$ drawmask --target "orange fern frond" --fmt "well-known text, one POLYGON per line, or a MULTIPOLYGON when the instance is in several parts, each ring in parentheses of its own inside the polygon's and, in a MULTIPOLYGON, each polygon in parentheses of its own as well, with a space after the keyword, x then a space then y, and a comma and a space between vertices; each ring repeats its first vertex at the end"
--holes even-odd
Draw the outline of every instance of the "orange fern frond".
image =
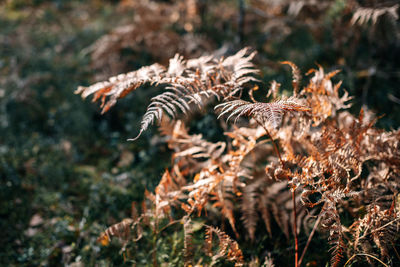
POLYGON ((138 70, 112 77, 107 81, 99 82, 87 87, 79 86, 75 93, 76 94, 81 94, 82 98, 85 98, 93 94, 93 101, 98 101, 96 100, 101 99, 101 103, 102 113, 107 112, 110 108, 116 104, 117 99, 125 97, 129 93, 135 90, 142 85, 146 83, 156 83, 160 81, 162 75, 165 71, 164 67, 158 64, 153 64, 153 65, 140 68, 138 70), (107 97, 109 99, 106 101, 107 97))
POLYGON ((185 216, 183 219, 184 237, 184 265, 187 266, 191 266, 193 259, 194 248, 193 247, 193 235, 192 237, 193 231, 193 226, 192 226, 190 218, 189 218, 185 216))
POLYGON ((290 66, 292 70, 292 75, 293 79, 292 81, 293 91, 293 95, 296 96, 298 95, 301 79, 301 73, 299 68, 292 62, 288 61, 284 61, 280 63, 283 64, 285 64, 290 66))
MULTIPOLYGON (((206 225, 206 243, 209 254, 213 254, 212 252, 213 238, 213 233, 218 239, 218 249, 217 254, 212 256, 213 263, 220 258, 224 258, 235 263, 235 267, 243 266, 244 264, 243 254, 237 242, 231 238, 224 232, 217 228, 206 225)), ((212 265, 214 264, 209 264, 212 265)))
POLYGON ((267 96, 267 98, 272 94, 273 99, 276 99, 278 94, 279 89, 281 85, 279 82, 278 84, 275 80, 271 82, 270 85, 266 98, 267 96))
POLYGON ((113 236, 117 237, 121 239, 125 242, 127 242, 130 235, 131 227, 134 222, 134 220, 129 218, 127 218, 122 221, 107 228, 100 236, 97 241, 101 243, 103 246, 108 245, 110 241, 112 236, 113 236))

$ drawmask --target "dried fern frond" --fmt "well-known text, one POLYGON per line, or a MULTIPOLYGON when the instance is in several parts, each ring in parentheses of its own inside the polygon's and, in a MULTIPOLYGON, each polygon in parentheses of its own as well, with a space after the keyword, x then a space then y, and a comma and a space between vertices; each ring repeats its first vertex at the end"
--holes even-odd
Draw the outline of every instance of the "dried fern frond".
POLYGON ((103 113, 116 103, 117 99, 124 97, 145 83, 161 85, 162 84, 167 85, 166 92, 153 97, 141 122, 141 127, 138 136, 132 140, 136 140, 153 122, 161 120, 165 111, 173 120, 181 112, 185 114, 193 109, 191 105, 194 104, 200 108, 208 103, 213 96, 219 99, 232 95, 241 90, 243 85, 248 82, 258 80, 252 76, 258 72, 254 67, 251 61, 255 53, 248 54, 248 49, 246 48, 241 50, 236 54, 225 59, 218 59, 208 56, 201 57, 197 59, 185 61, 182 56, 177 55, 171 59, 167 69, 157 64, 152 65, 126 74, 122 74, 111 78, 108 81, 100 82, 88 87, 79 87, 76 93, 81 94, 84 98, 94 93, 94 101, 101 98, 102 102, 103 113), (110 99, 106 102, 107 96, 110 99))
POLYGON ((191 223, 191 221, 189 217, 185 216, 183 219, 184 237, 184 266, 191 266, 193 259, 194 250, 193 245, 193 235, 192 237, 193 231, 193 227, 191 223))
MULTIPOLYGON (((362 110, 357 118, 344 109, 350 107, 348 94, 339 95, 340 83, 334 84, 331 80, 339 71, 325 72, 321 66, 308 72, 313 74, 307 85, 297 92, 298 96, 269 103, 256 102, 250 93, 253 103, 242 100, 227 101, 214 107, 220 112, 219 117, 227 115, 227 120, 233 118, 235 122, 244 115, 251 118, 247 127, 235 127, 225 134, 228 138, 223 142, 212 142, 205 140, 201 134, 189 134, 182 121, 165 119, 169 117, 175 119, 179 113, 191 112, 194 106, 203 107, 211 98, 230 99, 247 82, 254 80, 250 54, 242 50, 236 55, 221 60, 211 56, 186 61, 178 55, 170 60, 169 67, 162 69, 156 83, 167 85, 166 91, 152 99, 146 114, 152 114, 143 130, 150 124, 163 118, 161 129, 165 139, 173 152, 171 169, 166 170, 153 194, 145 192, 153 208, 143 212, 142 223, 153 218, 173 220, 176 215, 171 207, 181 207, 185 213, 184 218, 174 221, 183 222, 185 237, 183 254, 187 265, 192 264, 193 257, 191 217, 206 212, 208 221, 226 223, 237 236, 240 231, 239 216, 251 240, 257 240, 257 227, 261 218, 269 235, 273 232, 273 219, 286 237, 290 238, 291 225, 297 224, 297 234, 302 225, 307 232, 310 220, 318 211, 322 226, 329 234, 328 240, 332 250, 332 266, 339 266, 346 254, 365 253, 375 254, 386 260, 391 261, 392 242, 398 242, 399 237, 400 147, 400 131, 385 131, 374 128, 375 118, 362 110), (340 220, 344 211, 353 224, 348 230, 340 220), (282 123, 285 113, 303 113, 282 123), (264 122, 280 129, 266 133, 264 122), (279 147, 273 147, 266 135, 279 142, 279 147), (291 189, 295 189, 298 197, 293 197, 291 189)), ((207 227, 206 243, 214 263, 223 258, 243 264, 243 256, 236 242, 217 228, 207 227), (213 243, 216 235, 219 241, 213 243)), ((125 231, 130 230, 140 218, 135 217, 105 232, 101 239, 106 244, 112 235, 126 238, 125 231)), ((98 92, 99 97, 112 97, 117 90, 101 91, 109 86, 118 86, 117 80, 115 85, 98 86, 85 92, 88 94, 98 92)), ((277 93, 278 83, 273 83, 269 92, 273 95, 277 93)), ((294 72, 298 71, 295 66, 289 64, 294 72)), ((297 83, 301 78, 293 78, 297 83)))
POLYGON ((317 126, 323 122, 326 118, 330 117, 334 117, 337 115, 337 111, 351 107, 352 103, 346 103, 353 98, 348 95, 348 91, 344 90, 344 94, 341 96, 339 95, 339 91, 341 84, 341 82, 334 84, 331 79, 340 71, 333 71, 326 74, 320 65, 318 70, 312 69, 306 73, 309 74, 314 73, 314 76, 310 80, 308 85, 301 90, 300 94, 307 96, 307 104, 313 109, 311 110, 314 123, 314 126, 317 126))
POLYGON ((357 8, 351 20, 351 24, 357 24, 362 25, 366 24, 370 21, 372 21, 372 25, 376 24, 379 18, 384 15, 386 14, 391 17, 394 21, 398 19, 399 18, 397 12, 399 5, 400 4, 396 4, 396 5, 389 7, 385 7, 367 8, 363 7, 357 8))
POLYGON ((280 63, 283 64, 285 64, 290 66, 292 70, 292 74, 293 78, 292 82, 293 90, 293 95, 296 97, 299 91, 299 88, 301 80, 301 73, 299 68, 292 62, 288 61, 284 61, 280 63))
POLYGON ((181 121, 177 121, 173 130, 165 128, 165 132, 169 132, 170 137, 169 142, 170 148, 175 150, 173 157, 175 160, 175 166, 182 170, 182 174, 190 177, 194 174, 193 182, 190 182, 181 189, 188 192, 187 201, 182 207, 188 212, 192 213, 195 209, 199 214, 207 202, 211 202, 213 207, 218 208, 223 216, 228 220, 234 232, 236 232, 236 222, 234 214, 234 200, 237 192, 239 194, 239 187, 243 187, 243 183, 239 182, 239 177, 247 175, 245 168, 241 166, 243 160, 256 145, 256 139, 264 134, 259 131, 255 133, 249 129, 240 128, 226 134, 237 141, 233 141, 234 146, 225 152, 226 143, 222 142, 213 143, 203 140, 201 135, 188 135, 181 121))
MULTIPOLYGON (((263 180, 259 179, 258 181, 246 186, 243 191, 243 195, 241 209, 243 214, 242 219, 243 223, 249 234, 251 240, 254 240, 255 234, 258 218, 256 202, 257 200, 257 193, 256 189, 262 185, 263 180)), ((269 212, 267 215, 268 217, 266 225, 268 232, 271 233, 270 227, 269 212)))
POLYGON ((131 230, 131 227, 134 222, 134 220, 129 218, 127 218, 122 221, 113 225, 108 228, 102 233, 101 234, 97 241, 101 243, 104 246, 108 245, 110 241, 112 236, 118 237, 119 238, 125 242, 123 243, 127 243, 129 239, 131 230))
POLYGON ((219 99, 233 95, 238 91, 242 89, 242 85, 251 81, 258 81, 252 75, 258 72, 253 66, 250 60, 254 57, 255 53, 246 56, 248 49, 246 48, 241 50, 234 55, 220 60, 216 63, 209 57, 203 57, 193 61, 188 61, 187 66, 191 67, 185 69, 182 61, 175 60, 171 63, 168 72, 172 73, 171 68, 174 72, 173 79, 167 78, 158 83, 171 83, 166 89, 169 90, 151 99, 151 103, 148 108, 142 119, 140 131, 137 137, 130 140, 136 140, 153 122, 162 120, 163 111, 166 111, 169 116, 174 119, 177 115, 179 110, 185 114, 191 110, 190 104, 195 104, 200 108, 208 103, 208 100, 212 97, 219 99), (188 77, 182 77, 185 71, 188 77))
POLYGON ((140 61, 142 53, 146 53, 153 59, 158 62, 165 63, 177 53, 181 54, 185 56, 196 57, 200 56, 206 52, 210 53, 216 49, 214 41, 207 36, 193 33, 194 27, 198 27, 201 23, 201 19, 197 5, 199 4, 197 0, 168 2, 164 1, 133 0, 129 0, 120 2, 122 12, 129 10, 134 11, 133 15, 127 17, 131 20, 125 20, 127 24, 115 28, 110 32, 103 36, 90 46, 83 51, 90 54, 92 63, 92 67, 98 70, 97 76, 105 78, 111 74, 123 72, 129 67, 129 62, 140 61), (183 27, 187 33, 182 33, 183 27), (131 53, 123 53, 128 50, 131 53))
POLYGON ((226 142, 217 142, 215 143, 205 140, 201 134, 189 134, 182 120, 178 120, 174 123, 168 120, 166 120, 161 123, 162 134, 167 137, 168 147, 175 152, 172 157, 181 171, 186 174, 196 174, 203 168, 212 165, 212 163, 219 160, 225 151, 226 147, 226 142))
POLYGON ((220 114, 218 118, 226 114, 230 114, 227 119, 228 122, 230 118, 235 117, 234 123, 242 116, 255 117, 253 118, 261 119, 261 121, 271 123, 274 128, 278 128, 282 120, 284 114, 288 112, 307 112, 311 110, 307 107, 298 103, 298 99, 291 97, 287 99, 282 99, 275 102, 269 103, 262 103, 260 102, 252 103, 242 100, 236 100, 228 102, 223 103, 216 106, 215 109, 221 109, 220 114))
POLYGON ((221 72, 221 76, 227 83, 227 84, 235 87, 238 89, 246 83, 253 81, 259 81, 253 75, 260 72, 254 68, 254 64, 251 61, 257 53, 253 52, 248 54, 249 49, 247 48, 241 50, 234 55, 230 56, 225 59, 221 59, 217 65, 217 71, 221 72))
POLYGON ((321 212, 322 220, 322 226, 329 229, 329 244, 332 245, 331 251, 332 251, 331 265, 334 266, 339 266, 339 265, 344 257, 345 249, 346 247, 344 242, 343 231, 338 210, 337 210, 335 202, 331 201, 332 202, 327 202, 327 205, 325 205, 321 212))
MULTIPOLYGON (((400 228, 400 211, 395 205, 398 200, 396 197, 397 192, 391 196, 392 190, 398 191, 386 182, 378 187, 370 188, 364 191, 364 198, 363 198, 367 205, 367 212, 363 217, 358 220, 356 220, 350 228, 353 239, 353 248, 356 253, 361 252, 373 254, 377 252, 385 258, 389 258, 392 245, 399 239, 398 232, 400 228), (388 186, 386 189, 384 185, 388 186)), ((399 187, 398 185, 394 185, 394 187, 399 187)))
POLYGON ((275 80, 271 82, 270 85, 266 98, 267 96, 267 98, 272 94, 273 99, 276 99, 277 98, 279 89, 281 85, 279 82, 278 84, 275 80))
POLYGON ((206 225, 206 239, 205 241, 207 246, 208 252, 211 257, 212 254, 212 261, 211 266, 216 263, 218 259, 222 258, 226 258, 226 259, 235 263, 235 266, 243 266, 244 264, 243 254, 237 242, 231 238, 224 232, 217 228, 210 226, 206 225), (212 250, 213 242, 213 237, 214 233, 218 240, 218 250, 214 256, 212 250))
POLYGON ((85 98, 93 94, 93 102, 94 102, 100 99, 101 103, 102 113, 107 112, 112 106, 116 104, 118 98, 122 98, 139 87, 146 83, 151 83, 151 84, 159 82, 162 76, 165 75, 165 68, 158 64, 153 64, 153 65, 140 68, 139 70, 130 72, 125 74, 122 74, 112 77, 107 81, 99 82, 87 87, 79 86, 75 93, 76 94, 81 94, 82 98, 85 98))

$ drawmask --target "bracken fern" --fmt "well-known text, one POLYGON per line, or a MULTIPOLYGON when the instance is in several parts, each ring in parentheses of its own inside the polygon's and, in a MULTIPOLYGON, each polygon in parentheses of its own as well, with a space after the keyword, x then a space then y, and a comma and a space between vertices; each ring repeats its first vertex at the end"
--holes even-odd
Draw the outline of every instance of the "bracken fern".
MULTIPOLYGON (((221 217, 221 227, 227 222, 230 227, 226 232, 232 232, 238 241, 213 226, 206 226, 206 240, 207 254, 211 265, 221 258, 236 262, 239 267, 245 261, 240 246, 242 223, 251 241, 260 240, 256 233, 259 223, 263 222, 268 233, 273 236, 272 221, 276 221, 288 239, 302 232, 309 233, 312 223, 315 223, 310 240, 315 230, 328 232, 328 241, 332 248, 332 266, 339 266, 346 257, 366 253, 373 254, 388 262, 393 259, 393 244, 398 241, 399 220, 400 130, 385 131, 374 128, 375 119, 369 110, 362 110, 357 117, 345 110, 350 107, 348 92, 340 90, 341 82, 334 84, 331 80, 339 71, 333 71, 326 74, 321 66, 308 72, 311 77, 306 86, 301 87, 301 72, 293 62, 282 62, 291 66, 293 73, 293 96, 276 100, 279 84, 272 82, 268 95, 275 98, 270 102, 261 102, 254 99, 253 92, 257 87, 249 90, 250 102, 240 99, 245 84, 257 81, 254 76, 257 72, 251 61, 255 54, 244 49, 225 59, 206 56, 195 59, 184 60, 180 55, 171 59, 168 69, 156 64, 124 75, 117 76, 88 87, 79 87, 78 92, 84 97, 93 94, 94 100, 102 99, 103 112, 108 110, 116 101, 145 83, 156 85, 165 85, 165 91, 152 99, 143 118, 139 135, 155 121, 161 121, 161 131, 173 153, 171 166, 164 174, 154 193, 146 193, 147 201, 154 209, 142 209, 142 215, 122 222, 105 231, 100 240, 113 236, 126 237, 126 229, 152 221, 158 222, 162 218, 169 218, 172 225, 176 220, 183 224, 184 236, 184 261, 186 265, 192 264, 198 256, 192 246, 193 228, 191 224, 195 217, 207 214, 206 221, 214 216, 221 217), (246 116, 249 120, 226 131, 227 141, 212 142, 205 140, 201 134, 190 134, 183 121, 178 119, 180 112, 184 115, 198 107, 203 107, 214 98, 222 102, 214 107, 220 112, 219 117, 234 118, 235 123, 239 118, 246 116), (218 249, 213 251, 213 235, 219 236, 218 249), (343 213, 350 215, 350 224, 341 220, 343 213), (173 209, 182 210, 185 216, 178 218, 173 209)), ((153 224, 153 231, 157 234, 157 224, 153 224)), ((295 265, 302 263, 296 259, 295 265)))

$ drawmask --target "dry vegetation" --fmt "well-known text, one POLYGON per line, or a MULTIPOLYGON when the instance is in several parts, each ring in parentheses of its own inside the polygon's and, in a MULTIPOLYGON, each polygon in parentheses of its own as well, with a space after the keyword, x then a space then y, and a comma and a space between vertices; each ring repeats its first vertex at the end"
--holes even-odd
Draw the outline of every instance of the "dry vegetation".
POLYGON ((400 142, 400 71, 400 6, 397 0, 165 0, 8 0, 0 2, 0 219, 1 235, 0 262, 6 266, 256 266, 400 266, 400 197, 399 192, 400 142), (90 98, 100 106, 101 116, 97 106, 79 98, 90 98))
MULTIPOLYGON (((273 81, 269 89, 259 84, 253 88, 244 85, 256 82, 258 71, 251 61, 255 54, 244 49, 231 56, 224 58, 209 56, 186 60, 178 55, 171 59, 168 67, 154 65, 114 77, 88 87, 80 87, 77 92, 86 97, 93 94, 95 100, 101 99, 103 111, 107 111, 119 99, 146 83, 162 86, 165 91, 152 99, 143 118, 138 137, 154 122, 161 122, 161 129, 172 151, 171 166, 164 174, 154 193, 148 193, 140 217, 135 216, 111 227, 99 239, 104 242, 113 235, 134 243, 127 233, 134 229, 140 239, 140 225, 149 223, 155 232, 159 231, 157 223, 161 218, 169 218, 170 222, 181 221, 185 231, 185 265, 195 264, 191 242, 191 219, 215 213, 225 218, 235 236, 239 238, 239 225, 243 224, 250 240, 254 240, 258 224, 262 221, 271 236, 271 223, 274 219, 287 237, 294 236, 296 241, 296 266, 302 260, 297 258, 297 236, 303 228, 308 233, 313 226, 317 231, 326 231, 328 240, 332 247, 332 265, 337 266, 354 255, 366 258, 372 265, 373 257, 388 263, 395 254, 394 244, 398 240, 399 216, 400 130, 385 131, 374 128, 374 124, 377 119, 372 113, 361 110, 357 117, 345 110, 351 106, 349 94, 331 79, 339 72, 324 73, 322 66, 308 71, 309 80, 306 86, 300 89, 301 72, 293 62, 282 62, 291 66, 293 73, 293 96, 276 99, 278 84, 273 81), (235 118, 235 124, 225 132, 226 140, 214 143, 206 140, 200 135, 190 134, 182 119, 190 117, 190 112, 213 104, 216 100, 223 103, 214 106, 220 117, 235 118), (274 99, 255 100, 253 94, 260 87, 274 99), (249 93, 250 102, 241 99, 246 89, 249 93), (344 224, 342 218, 345 214, 352 219, 344 224)), ((243 265, 244 259, 238 243, 231 237, 214 226, 205 225, 206 239, 203 244, 205 248, 211 246, 213 233, 219 239, 217 252, 209 249, 210 265, 218 258, 223 257, 239 266, 243 265)), ((219 227, 226 230, 223 219, 219 227)))
MULTIPOLYGON (((327 20, 334 20, 332 51, 348 46, 341 56, 350 58, 362 41, 362 32, 367 28, 370 41, 379 40, 387 44, 391 35, 397 37, 398 4, 394 2, 357 1, 258 1, 238 2, 238 7, 224 2, 208 5, 201 1, 175 1, 164 3, 143 1, 125 2, 126 6, 134 7, 140 14, 135 23, 119 28, 92 45, 92 60, 95 67, 114 66, 103 59, 117 61, 118 51, 127 47, 137 51, 147 51, 163 64, 169 59, 169 66, 154 64, 125 74, 121 74, 87 87, 79 87, 76 92, 85 98, 93 94, 93 101, 100 100, 103 113, 108 111, 117 101, 145 84, 157 87, 164 91, 151 99, 135 140, 153 124, 158 123, 162 138, 173 152, 170 166, 163 175, 154 193, 147 192, 140 217, 135 216, 111 227, 98 239, 105 244, 115 235, 126 242, 140 242, 142 226, 149 227, 156 238, 165 229, 179 222, 183 227, 184 239, 183 258, 186 266, 201 264, 212 266, 222 257, 238 266, 259 262, 244 257, 240 247, 246 239, 254 242, 262 224, 269 236, 274 237, 273 228, 278 226, 289 241, 293 238, 294 265, 299 266, 316 232, 325 237, 331 248, 331 265, 337 266, 350 263, 356 259, 360 262, 391 264, 399 257, 395 244, 399 239, 399 177, 400 155, 399 150, 400 130, 385 131, 373 127, 378 119, 366 106, 369 81, 362 91, 362 108, 356 117, 349 112, 352 98, 341 86, 342 82, 333 82, 340 69, 326 73, 320 64, 306 73, 309 78, 303 81, 302 72, 292 61, 279 62, 292 68, 292 95, 286 97, 280 83, 272 81, 267 85, 260 83, 260 70, 252 63, 255 53, 246 48, 229 57, 225 54, 244 41, 244 33, 260 31, 263 35, 247 34, 246 44, 255 44, 257 39, 269 38, 279 43, 292 34, 294 23, 305 28, 318 39, 323 38, 327 20), (210 142, 187 127, 198 112, 213 106, 219 120, 225 135, 216 142, 210 142), (238 21, 233 45, 226 45, 214 52, 216 44, 204 36, 194 34, 194 29, 207 26, 206 11, 210 14, 213 27, 222 31, 229 21, 238 21), (203 219, 204 239, 202 252, 193 250, 193 222, 199 217, 203 219), (307 236, 308 240, 299 247, 298 235, 307 236), (213 249, 213 235, 218 237, 217 249, 213 249), (186 33, 179 36, 174 29, 183 29, 186 33), (135 239, 126 233, 136 231, 135 239), (160 226, 162 219, 170 222, 160 226)), ((277 64, 260 55, 258 62, 276 69, 277 64)), ((153 264, 157 265, 157 244, 153 242, 153 264)), ((367 70, 366 78, 376 74, 376 69, 372 67, 367 70)), ((264 266, 274 265, 271 258, 266 256, 264 266)), ((266 44, 261 49, 268 52, 274 49, 266 44)), ((122 69, 115 66, 110 73, 116 73, 122 69)))

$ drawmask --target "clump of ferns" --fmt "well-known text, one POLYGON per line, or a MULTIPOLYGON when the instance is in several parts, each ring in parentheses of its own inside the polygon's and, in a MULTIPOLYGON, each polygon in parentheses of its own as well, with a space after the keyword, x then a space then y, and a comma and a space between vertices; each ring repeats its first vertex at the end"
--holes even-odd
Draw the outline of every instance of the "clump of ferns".
MULTIPOLYGON (((350 106, 348 92, 339 93, 341 83, 334 84, 331 80, 339 71, 324 73, 322 67, 310 70, 307 74, 313 75, 306 86, 300 89, 301 72, 292 62, 282 62, 292 67, 293 79, 293 96, 277 99, 279 84, 272 81, 268 95, 274 98, 271 102, 256 101, 253 95, 254 87, 248 92, 251 102, 240 99, 244 84, 258 80, 253 76, 258 72, 250 61, 255 55, 244 49, 226 59, 209 56, 188 60, 176 55, 171 61, 168 68, 155 64, 127 74, 117 76, 88 87, 79 87, 78 92, 84 97, 94 93, 94 100, 101 99, 104 113, 118 100, 145 83, 167 85, 165 92, 153 98, 143 118, 138 137, 153 123, 162 120, 164 113, 175 120, 179 113, 188 114, 195 106, 202 107, 215 99, 223 102, 215 107, 228 121, 246 116, 251 118, 248 127, 235 127, 226 134, 232 141, 214 143, 204 140, 201 135, 189 135, 181 121, 173 121, 161 126, 163 133, 168 136, 168 145, 174 151, 172 168, 164 174, 152 200, 157 205, 163 205, 150 214, 157 215, 157 210, 162 210, 170 216, 170 207, 181 207, 185 212, 183 223, 187 236, 191 235, 190 219, 216 208, 227 219, 234 233, 238 236, 235 215, 235 203, 241 202, 243 224, 253 240, 259 213, 271 235, 270 221, 273 216, 288 237, 290 225, 295 239, 295 265, 300 265, 315 232, 320 225, 328 230, 333 253, 332 265, 339 265, 347 253, 351 261, 357 255, 368 255, 366 238, 358 238, 359 242, 349 241, 349 229, 355 229, 355 233, 366 230, 356 226, 375 219, 376 214, 392 214, 383 222, 373 224, 369 230, 383 257, 387 257, 390 246, 385 245, 398 239, 387 239, 394 231, 390 226, 399 226, 396 217, 399 211, 397 204, 380 206, 377 213, 371 207, 378 202, 369 202, 367 212, 361 217, 354 216, 353 228, 343 225, 340 216, 344 209, 352 212, 379 188, 388 188, 382 195, 386 198, 396 199, 399 189, 400 141, 400 131, 384 132, 373 127, 375 121, 368 112, 361 111, 358 118, 343 110, 350 106), (301 225, 308 221, 307 208, 311 214, 318 214, 307 242, 299 260, 297 236, 301 225), (254 159, 266 154, 270 158, 261 172, 254 159), (374 166, 366 177, 362 170, 369 165, 374 166), (270 142, 260 137, 269 136, 270 142), (291 191, 284 191, 288 184, 291 191), (290 113, 297 116, 285 116, 290 113)), ((222 247, 226 257, 242 265, 242 260, 237 260, 240 254, 235 248, 236 244, 229 241, 222 247), (236 251, 233 255, 230 250, 236 251)), ((185 239, 186 263, 191 262, 190 237, 185 239)))
POLYGON ((169 235, 168 230, 173 227, 179 227, 174 232, 181 232, 183 236, 181 241, 183 245, 173 243, 172 252, 175 256, 175 260, 178 258, 185 266, 189 266, 193 265, 196 259, 206 265, 209 260, 209 266, 213 266, 217 263, 225 262, 223 260, 234 262, 236 266, 243 266, 244 261, 242 252, 239 247, 238 243, 221 230, 215 227, 206 225, 199 221, 192 221, 191 214, 199 207, 194 205, 187 210, 187 214, 178 219, 173 219, 173 209, 177 202, 165 199, 169 189, 173 192, 169 187, 173 186, 175 180, 167 170, 163 176, 162 180, 155 190, 155 194, 146 191, 146 200, 141 204, 142 212, 139 217, 134 202, 132 205, 132 217, 124 220, 107 228, 100 236, 98 240, 102 245, 107 246, 110 242, 112 237, 118 238, 122 243, 121 253, 123 254, 125 261, 136 261, 138 258, 135 254, 139 246, 148 248, 153 266, 157 266, 161 260, 157 254, 162 245, 159 241, 166 238, 169 235), (202 250, 195 249, 199 244, 195 245, 194 238, 195 234, 205 239, 201 246, 202 250), (198 234, 200 229, 204 229, 204 234, 198 234), (180 247, 182 251, 179 253, 176 252, 180 247), (133 244, 133 249, 127 246, 133 244))

